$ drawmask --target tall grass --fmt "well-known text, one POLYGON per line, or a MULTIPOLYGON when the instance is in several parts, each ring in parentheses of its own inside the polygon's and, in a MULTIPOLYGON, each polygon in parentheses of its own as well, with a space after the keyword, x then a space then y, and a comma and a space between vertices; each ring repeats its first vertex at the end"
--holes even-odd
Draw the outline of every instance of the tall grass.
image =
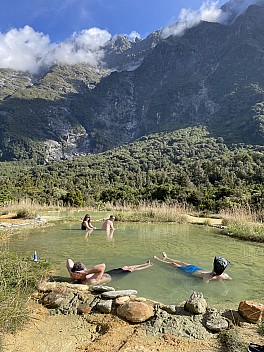
POLYGON ((260 242, 264 242, 264 210, 255 211, 248 207, 237 207, 223 211, 221 211, 220 215, 223 219, 223 225, 226 225, 226 231, 234 236, 244 239, 249 240, 256 240, 260 242))
POLYGON ((26 306, 30 296, 35 288, 38 282, 47 277, 48 273, 49 264, 45 262, 35 262, 31 259, 26 259, 20 258, 15 255, 10 253, 3 249, 0 254, 0 336, 8 332, 14 332, 23 325, 29 316, 26 306))
POLYGON ((142 202, 137 205, 126 204, 122 206, 116 205, 111 209, 115 212, 116 217, 120 220, 146 222, 146 221, 167 222, 187 223, 187 215, 190 211, 190 208, 183 204, 170 204, 154 202, 150 203, 142 202))
POLYGON ((43 205, 37 202, 27 199, 23 199, 19 202, 15 201, 11 201, 0 207, 0 214, 4 215, 9 213, 16 214, 20 214, 20 217, 25 217, 27 216, 32 217, 41 212, 41 211, 54 209, 55 210, 60 210, 63 208, 59 205, 54 205, 50 206, 46 205, 43 205))

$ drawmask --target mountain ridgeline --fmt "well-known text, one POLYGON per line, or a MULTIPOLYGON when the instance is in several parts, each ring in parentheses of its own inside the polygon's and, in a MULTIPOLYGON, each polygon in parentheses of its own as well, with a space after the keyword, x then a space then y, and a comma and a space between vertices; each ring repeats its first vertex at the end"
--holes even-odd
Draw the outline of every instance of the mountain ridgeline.
POLYGON ((252 5, 232 23, 226 24, 203 22, 187 30, 180 36, 173 36, 163 39, 159 30, 153 33, 145 39, 132 42, 125 36, 116 36, 105 49, 104 66, 96 67, 85 65, 57 65, 35 76, 6 69, 0 69, 0 161, 31 159, 41 163, 106 151, 152 133, 167 132, 189 127, 204 126, 212 137, 221 137, 227 145, 237 144, 264 145, 264 5, 252 5))

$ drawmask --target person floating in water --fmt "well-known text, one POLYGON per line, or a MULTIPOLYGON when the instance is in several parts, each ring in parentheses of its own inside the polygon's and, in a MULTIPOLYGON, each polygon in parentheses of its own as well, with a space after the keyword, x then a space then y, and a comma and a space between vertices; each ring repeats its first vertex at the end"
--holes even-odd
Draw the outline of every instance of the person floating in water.
POLYGON ((203 281, 208 282, 212 280, 222 279, 223 280, 231 280, 231 278, 228 274, 224 273, 224 271, 229 264, 230 262, 224 258, 216 256, 214 259, 214 263, 213 270, 209 272, 205 271, 201 268, 191 264, 174 259, 169 258, 165 252, 163 252, 163 259, 161 259, 154 255, 154 259, 158 260, 164 263, 169 264, 176 267, 183 272, 184 272, 203 279, 203 281))
POLYGON ((82 230, 91 230, 96 229, 91 223, 91 219, 89 214, 86 214, 82 222, 81 227, 82 230))
POLYGON ((132 272, 141 270, 146 269, 152 266, 152 264, 150 260, 142 264, 137 265, 125 266, 105 272, 105 263, 98 264, 90 268, 86 268, 84 264, 80 262, 74 263, 70 258, 66 262, 66 266, 72 278, 80 283, 90 285, 101 284, 110 282, 113 276, 119 277, 128 274, 132 272))

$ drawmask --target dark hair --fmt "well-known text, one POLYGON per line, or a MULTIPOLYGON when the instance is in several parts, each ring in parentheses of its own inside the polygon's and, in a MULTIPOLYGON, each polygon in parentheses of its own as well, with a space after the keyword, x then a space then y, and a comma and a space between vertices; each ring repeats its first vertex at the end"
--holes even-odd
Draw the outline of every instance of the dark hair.
POLYGON ((73 272, 80 271, 85 269, 85 265, 84 264, 80 262, 76 262, 76 264, 75 262, 71 270, 73 272))
POLYGON ((217 276, 222 274, 225 271, 226 267, 231 263, 226 259, 222 257, 216 256, 215 256, 214 260, 213 271, 213 276, 217 276))

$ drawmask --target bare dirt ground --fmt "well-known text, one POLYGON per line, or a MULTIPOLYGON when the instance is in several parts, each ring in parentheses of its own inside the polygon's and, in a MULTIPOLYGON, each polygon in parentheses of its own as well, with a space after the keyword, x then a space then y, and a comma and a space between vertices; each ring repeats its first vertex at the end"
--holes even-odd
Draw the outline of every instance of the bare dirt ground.
MULTIPOLYGON (((152 336, 146 336, 145 332, 140 324, 130 324, 115 316, 102 314, 94 314, 83 316, 70 315, 66 316, 60 315, 50 316, 48 310, 35 302, 30 302, 29 307, 32 313, 31 319, 22 331, 15 334, 9 334, 4 337, 4 341, 3 352, 82 352, 86 351, 91 352, 173 352, 232 352, 227 350, 221 344, 217 336, 209 340, 197 340, 180 338, 172 335, 152 336)), ((239 334, 245 343, 253 342, 261 344, 264 344, 264 339, 258 334, 256 325, 252 324, 245 324, 241 327, 237 327, 239 334)))

